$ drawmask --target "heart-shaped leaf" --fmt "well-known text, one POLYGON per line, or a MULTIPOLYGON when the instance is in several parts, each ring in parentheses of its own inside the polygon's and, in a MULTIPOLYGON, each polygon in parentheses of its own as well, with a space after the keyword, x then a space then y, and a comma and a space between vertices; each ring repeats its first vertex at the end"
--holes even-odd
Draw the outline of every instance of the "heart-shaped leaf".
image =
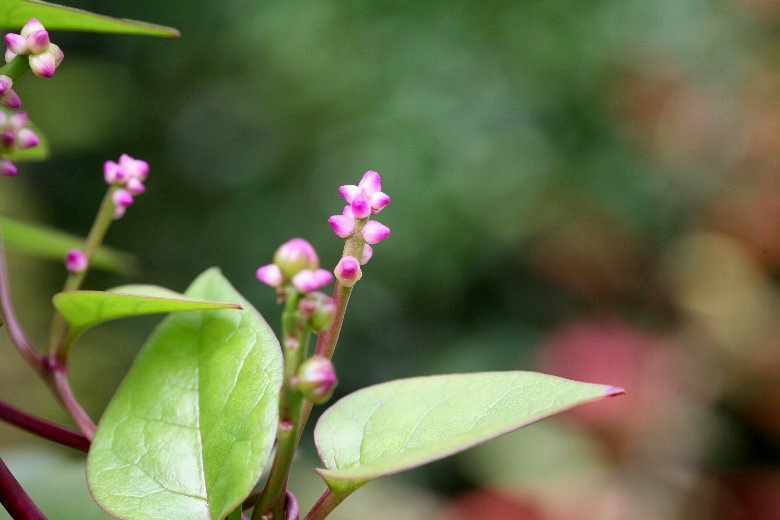
POLYGON ((244 311, 222 310, 200 311, 170 315, 154 332, 112 400, 100 422, 88 456, 87 475, 91 491, 98 504, 113 516, 129 520, 222 519, 240 504, 258 480, 272 448, 278 420, 278 396, 282 379, 282 365, 280 345, 268 325, 251 305, 245 301, 217 270, 210 270, 199 277, 186 292, 188 298, 238 301, 244 306, 244 311))
MULTIPOLYGON (((67 252, 72 249, 80 249, 84 247, 84 239, 53 229, 41 226, 24 223, 0 215, 0 227, 2 238, 7 246, 29 254, 62 262, 67 252)), ((106 247, 101 247, 97 252, 90 266, 124 273, 133 273, 136 269, 136 262, 132 256, 106 247)))
POLYGON ((124 19, 117 19, 74 8, 37 0, 0 0, 0 28, 9 29, 17 31, 31 18, 38 18, 48 30, 67 30, 89 32, 101 32, 170 37, 179 38, 180 32, 174 28, 143 22, 124 19))
POLYGON ((517 371, 445 375, 404 379, 368 387, 347 396, 337 402, 320 417, 315 430, 315 442, 325 469, 318 470, 331 488, 346 493, 373 479, 419 466, 448 456, 572 407, 622 393, 621 389, 599 385, 582 383, 544 374, 517 371))
POLYGON ((150 285, 129 285, 116 288, 109 292, 81 290, 58 293, 53 298, 53 304, 69 324, 69 336, 71 341, 90 328, 107 321, 123 318, 153 314, 216 309, 242 309, 240 304, 197 300, 161 287, 150 285))

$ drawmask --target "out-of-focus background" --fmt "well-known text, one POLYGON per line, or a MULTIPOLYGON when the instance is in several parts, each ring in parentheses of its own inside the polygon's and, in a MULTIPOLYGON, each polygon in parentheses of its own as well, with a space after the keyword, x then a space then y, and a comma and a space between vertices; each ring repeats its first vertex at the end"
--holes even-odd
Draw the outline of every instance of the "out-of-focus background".
MULTIPOLYGON (((32 118, 50 139, 51 161, 23 165, 19 178, 0 183, 0 213, 85 234, 104 190, 101 164, 125 151, 152 164, 147 192, 111 230, 108 244, 138 254, 144 269, 137 278, 91 273, 87 286, 99 289, 141 280, 181 290, 201 271, 216 264, 278 329, 273 293, 254 279, 255 267, 268 262, 279 243, 295 235, 314 242, 326 267, 334 266, 342 246, 325 221, 344 206, 336 186, 356 182, 367 168, 379 170, 393 203, 379 217, 394 233, 377 247, 352 300, 336 359, 341 381, 337 395, 392 378, 458 371, 526 369, 626 387, 627 395, 549 420, 442 462, 368 485, 346 501, 333 518, 596 520, 743 520, 780 518, 780 1, 774 0, 490 0, 370 1, 225 0, 221 2, 72 0, 72 6, 180 27, 182 40, 56 33, 67 59, 52 80, 23 79, 17 87, 32 118)), ((88 498, 83 479, 84 457, 0 424, 0 452, 53 520, 105 518, 88 498)), ((74 389, 91 413, 98 417, 158 317, 111 323, 89 333, 72 353, 74 389)), ((40 342, 51 313, 50 298, 65 278, 62 266, 14 254, 11 260, 13 290, 24 324, 40 342)), ((69 420, 4 339, 0 353, 0 398, 66 424, 69 420)), ((317 462, 310 440, 304 443, 294 488, 306 510, 324 488, 310 469, 317 462)))

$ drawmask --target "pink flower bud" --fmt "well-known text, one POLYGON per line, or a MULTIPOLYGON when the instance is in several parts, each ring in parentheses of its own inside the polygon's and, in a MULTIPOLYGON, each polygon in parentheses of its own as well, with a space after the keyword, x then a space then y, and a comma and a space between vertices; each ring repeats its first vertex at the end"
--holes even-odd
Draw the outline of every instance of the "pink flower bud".
POLYGON ((128 190, 124 189, 118 189, 113 193, 112 198, 113 201, 116 206, 126 208, 133 204, 133 196, 128 190))
POLYGON ((104 164, 104 178, 107 184, 111 184, 123 182, 126 176, 124 172, 116 162, 108 160, 104 164))
POLYGON ((359 183, 358 186, 360 188, 370 197, 373 193, 381 191, 382 188, 381 183, 381 178, 378 172, 370 170, 364 174, 359 183))
POLYGON ((320 404, 326 402, 331 396, 338 382, 335 369, 332 363, 327 357, 315 355, 303 362, 299 368, 297 375, 296 387, 305 399, 315 404, 320 404))
POLYGON ((29 60, 29 64, 32 71, 36 76, 43 78, 48 78, 53 77, 56 69, 56 63, 55 56, 48 52, 43 52, 38 54, 30 55, 29 60))
POLYGON ((362 230, 362 236, 367 244, 373 245, 387 238, 390 234, 390 229, 377 221, 368 221, 362 230))
POLYGON ((141 181, 145 181, 148 177, 149 167, 146 161, 135 159, 126 154, 121 154, 119 163, 123 170, 125 170, 129 178, 134 178, 141 181))
POLYGON ((51 44, 47 30, 38 30, 29 35, 26 40, 27 46, 31 54, 35 54, 42 53, 48 50, 51 44))
POLYGON ((126 212, 126 207, 122 206, 116 206, 114 210, 113 217, 114 220, 117 220, 123 217, 126 212))
POLYGON ((0 94, 4 93, 11 89, 13 85, 13 80, 9 76, 5 75, 0 75, 0 94))
POLYGON ((319 258, 313 246, 307 241, 301 238, 293 238, 280 246, 276 251, 274 257, 274 262, 282 271, 287 276, 292 276, 304 270, 316 270, 319 266, 319 258))
POLYGON ((20 32, 22 37, 27 38, 33 33, 38 31, 45 30, 44 26, 42 24, 39 20, 35 18, 30 18, 25 24, 22 28, 20 32))
POLYGON ((11 33, 5 34, 5 40, 8 50, 15 55, 21 54, 25 54, 28 52, 27 43, 26 39, 22 35, 11 33))
POLYGON ((372 208, 372 213, 377 214, 388 205, 390 201, 390 197, 386 194, 380 191, 372 194, 369 199, 370 204, 372 208))
POLYGON ((14 177, 18 174, 18 170, 14 163, 8 160, 4 159, 0 159, 0 175, 14 177))
POLYGON ((29 120, 27 112, 17 112, 12 114, 8 118, 8 124, 14 128, 18 130, 24 128, 27 124, 29 120))
POLYGON ((10 49, 6 49, 4 56, 6 63, 10 63, 15 57, 16 59, 17 54, 13 53, 10 49))
POLYGON ((28 128, 23 128, 17 133, 16 140, 17 144, 19 148, 23 149, 32 148, 38 146, 40 141, 37 135, 33 131, 28 128))
POLYGON ((359 262, 355 257, 349 256, 344 256, 339 262, 334 270, 335 275, 340 284, 346 287, 351 287, 362 278, 362 273, 359 262))
POLYGON ((257 269, 256 274, 257 279, 263 283, 272 287, 277 288, 281 287, 284 277, 283 273, 276 264, 268 264, 257 269))
POLYGON ((12 149, 16 142, 16 133, 12 130, 7 128, 0 131, 0 147, 7 149, 12 149))
POLYGON ((363 265, 367 264, 373 255, 373 249, 371 245, 365 244, 361 255, 360 264, 363 265))
POLYGON ((351 206, 351 210, 355 218, 361 219, 367 217, 371 214, 372 210, 371 206, 368 200, 364 196, 359 196, 352 201, 351 206))
POLYGON ((130 178, 125 185, 126 189, 134 196, 138 195, 143 194, 146 190, 145 186, 142 181, 141 181, 136 178, 130 178))
POLYGON ((334 215, 329 218, 328 222, 337 236, 343 239, 346 239, 354 234, 355 226, 355 221, 354 217, 343 215, 334 215))
POLYGON ((344 185, 339 188, 339 192, 344 198, 348 204, 351 204, 355 198, 361 194, 361 190, 358 186, 352 185, 344 185))
POLYGON ((293 286, 301 293, 306 293, 318 290, 329 284, 332 280, 333 276, 330 272, 324 269, 320 269, 312 270, 306 269, 297 273, 292 279, 293 286))
POLYGON ((65 265, 68 272, 72 274, 77 274, 85 272, 88 266, 88 261, 86 255, 82 251, 73 249, 66 254, 65 261, 65 265))
POLYGON ((0 104, 12 109, 18 109, 21 105, 21 100, 17 93, 12 89, 0 94, 0 104))

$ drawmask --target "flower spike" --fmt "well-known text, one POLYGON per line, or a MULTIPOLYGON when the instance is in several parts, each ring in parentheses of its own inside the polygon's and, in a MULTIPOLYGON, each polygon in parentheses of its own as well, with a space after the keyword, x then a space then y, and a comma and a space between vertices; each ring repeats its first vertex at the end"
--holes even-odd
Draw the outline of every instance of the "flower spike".
POLYGON ((28 55, 29 64, 32 71, 37 77, 49 78, 53 76, 56 69, 65 57, 60 47, 50 41, 49 34, 39 20, 33 18, 26 23, 19 34, 9 33, 4 36, 7 47, 5 54, 5 62, 10 62, 19 55, 28 55))

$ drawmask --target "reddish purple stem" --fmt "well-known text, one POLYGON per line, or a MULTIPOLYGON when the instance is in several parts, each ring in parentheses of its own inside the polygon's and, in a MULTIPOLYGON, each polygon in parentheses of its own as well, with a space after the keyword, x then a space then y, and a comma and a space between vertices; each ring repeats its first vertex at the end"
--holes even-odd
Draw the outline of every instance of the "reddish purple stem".
POLYGON ((22 487, 2 460, 0 458, 0 502, 14 520, 46 520, 46 516, 39 509, 22 487))
POLYGON ((78 450, 84 452, 88 452, 90 445, 89 440, 81 433, 27 413, 0 400, 0 419, 17 426, 22 429, 46 439, 78 450))

